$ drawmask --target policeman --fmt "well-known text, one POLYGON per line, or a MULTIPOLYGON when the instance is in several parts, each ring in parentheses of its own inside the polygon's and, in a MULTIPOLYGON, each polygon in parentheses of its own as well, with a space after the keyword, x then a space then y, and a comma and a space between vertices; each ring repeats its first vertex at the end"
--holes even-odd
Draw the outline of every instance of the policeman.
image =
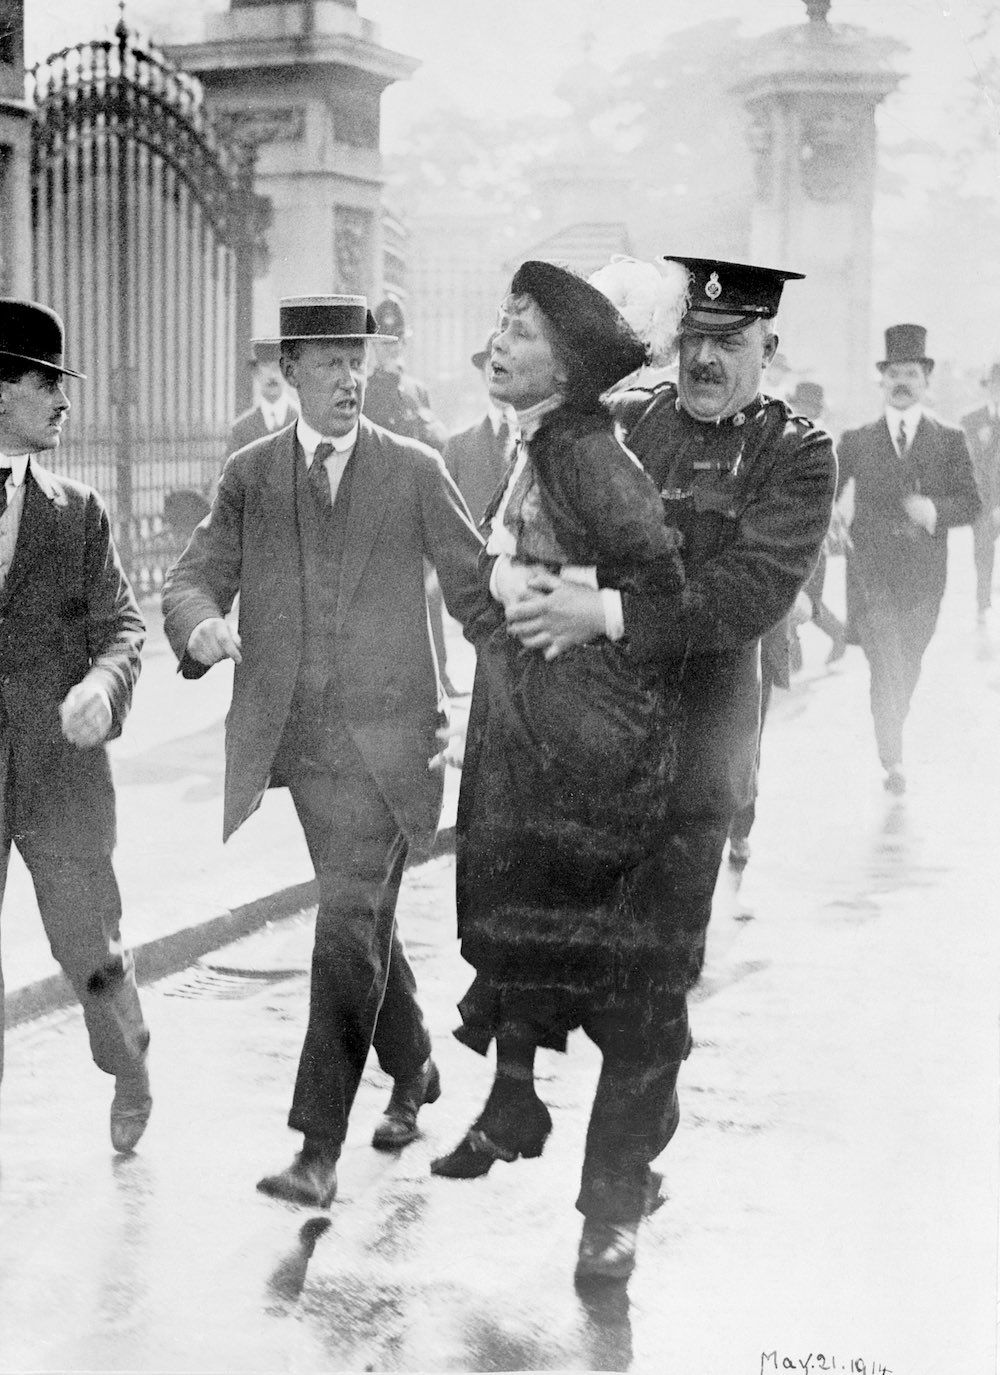
MULTIPOLYGON (((525 645, 554 655, 599 636, 623 637, 635 659, 663 666, 665 685, 679 678, 680 712, 661 880, 664 920, 676 934, 675 989, 683 997, 701 976, 712 897, 733 813, 752 796, 760 710, 760 637, 788 613, 815 563, 828 528, 837 470, 830 438, 779 400, 761 394, 762 376, 779 342, 772 326, 785 281, 802 277, 798 273, 702 258, 674 258, 690 272, 690 305, 682 324, 678 380, 628 394, 617 403, 629 446, 660 488, 667 523, 677 529, 687 580, 681 592, 657 595, 570 586, 542 573, 533 580, 537 594, 508 611, 509 626, 525 645)), ((656 1193, 649 1165, 678 1126, 677 1074, 691 1044, 684 1016, 671 1049, 658 1044, 655 1063, 604 1064, 592 1115, 578 1206, 585 1218, 577 1272, 581 1278, 626 1276, 634 1264, 638 1223, 656 1193)))

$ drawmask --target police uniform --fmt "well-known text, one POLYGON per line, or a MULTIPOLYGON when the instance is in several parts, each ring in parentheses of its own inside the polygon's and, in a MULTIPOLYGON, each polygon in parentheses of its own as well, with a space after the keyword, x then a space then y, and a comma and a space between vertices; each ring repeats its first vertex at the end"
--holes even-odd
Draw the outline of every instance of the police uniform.
MULTIPOLYGON (((830 438, 779 400, 757 394, 745 408, 716 422, 697 420, 683 408, 676 384, 667 382, 651 390, 628 393, 616 405, 629 447, 659 486, 667 524, 676 527, 687 581, 679 592, 622 594, 624 633, 630 655, 680 673, 681 715, 661 877, 662 919, 684 933, 678 944, 680 990, 687 992, 700 976, 713 891, 733 813, 751 797, 758 738, 760 698, 760 638, 788 613, 815 564, 828 527, 837 473, 830 438)), ((654 1187, 648 1166, 677 1125, 676 1078, 689 1043, 686 1015, 677 1015, 674 1044, 655 1047, 656 1062, 632 1063, 627 1074, 605 1064, 592 1117, 578 1207, 584 1214, 635 1220, 654 1187)), ((725 334, 775 314, 784 280, 799 275, 700 259, 680 259, 691 272, 691 306, 682 327, 698 333, 725 334)))

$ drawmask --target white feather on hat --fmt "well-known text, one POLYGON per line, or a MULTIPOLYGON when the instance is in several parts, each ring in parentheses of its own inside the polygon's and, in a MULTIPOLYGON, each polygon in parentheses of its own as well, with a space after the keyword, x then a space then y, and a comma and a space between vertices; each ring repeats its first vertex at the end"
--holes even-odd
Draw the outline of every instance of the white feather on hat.
POLYGON ((656 264, 624 255, 614 255, 608 264, 599 269, 588 278, 589 283, 608 297, 645 345, 652 366, 662 366, 670 362, 676 351, 680 322, 688 306, 689 272, 678 262, 666 261, 656 264))

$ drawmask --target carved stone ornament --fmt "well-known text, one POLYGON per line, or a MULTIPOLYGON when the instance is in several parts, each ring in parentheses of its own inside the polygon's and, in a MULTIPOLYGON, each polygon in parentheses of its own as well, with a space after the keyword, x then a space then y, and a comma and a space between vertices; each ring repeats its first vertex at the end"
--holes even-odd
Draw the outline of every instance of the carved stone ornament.
POLYGON ((337 290, 345 292, 356 292, 367 294, 370 286, 369 258, 373 232, 373 218, 371 213, 357 207, 338 205, 335 209, 334 231, 335 237, 334 251, 337 276, 337 290))
POLYGON ((800 154, 802 186, 811 199, 822 202, 834 202, 848 199, 857 183, 863 164, 863 151, 866 146, 865 130, 858 113, 831 107, 808 114, 803 121, 800 154))
POLYGON ((230 138, 242 143, 257 146, 270 143, 298 141, 304 133, 306 112, 303 106, 287 106, 283 107, 259 107, 252 109, 217 110, 215 119, 230 138))

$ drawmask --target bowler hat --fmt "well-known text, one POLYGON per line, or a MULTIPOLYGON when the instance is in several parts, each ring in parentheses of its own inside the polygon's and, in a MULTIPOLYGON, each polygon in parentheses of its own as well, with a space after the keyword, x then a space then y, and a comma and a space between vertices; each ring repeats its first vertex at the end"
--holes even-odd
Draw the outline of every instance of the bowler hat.
POLYGON ((366 297, 358 295, 317 295, 281 298, 279 305, 279 333, 281 342, 297 340, 331 341, 357 339, 373 339, 392 340, 395 336, 381 333, 372 312, 368 310, 366 297))
POLYGON ((737 332, 758 319, 768 319, 776 316, 785 280, 802 280, 805 274, 783 269, 714 259, 666 254, 666 260, 681 263, 690 272, 689 308, 681 323, 682 332, 721 334, 737 332))
POLYGON ((529 295, 546 318, 558 340, 584 371, 598 393, 608 390, 613 384, 642 366, 647 360, 646 349, 634 331, 607 297, 583 278, 568 270, 543 261, 529 260, 516 270, 510 286, 511 295, 529 295))
POLYGON ((905 323, 888 327, 885 331, 885 359, 875 364, 880 372, 894 363, 920 363, 929 369, 934 367, 934 360, 926 356, 926 329, 918 324, 905 323))
POLYGON ((84 379, 84 375, 63 365, 63 322, 56 312, 35 302, 9 298, 0 298, 0 357, 11 358, 41 369, 84 379))

